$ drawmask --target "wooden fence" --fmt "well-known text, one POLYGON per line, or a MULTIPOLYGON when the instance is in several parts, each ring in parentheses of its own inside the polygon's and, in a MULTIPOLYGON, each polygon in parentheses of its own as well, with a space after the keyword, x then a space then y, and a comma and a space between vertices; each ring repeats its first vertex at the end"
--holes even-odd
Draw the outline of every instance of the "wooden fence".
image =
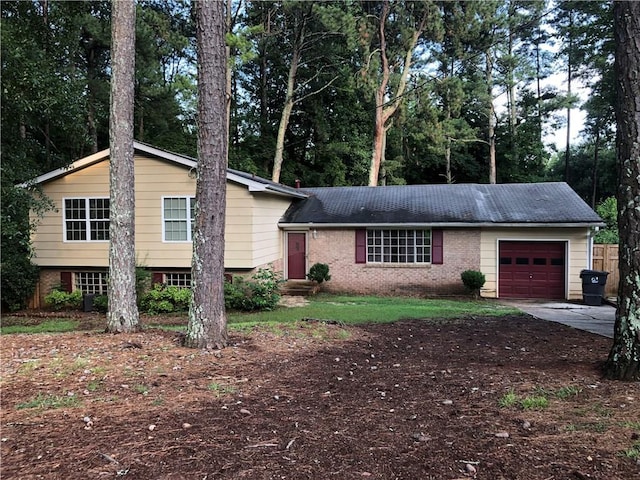
POLYGON ((613 297, 617 296, 617 292, 619 279, 618 260, 618 244, 593 244, 593 269, 596 270, 605 271, 609 273, 605 288, 605 297, 613 297))

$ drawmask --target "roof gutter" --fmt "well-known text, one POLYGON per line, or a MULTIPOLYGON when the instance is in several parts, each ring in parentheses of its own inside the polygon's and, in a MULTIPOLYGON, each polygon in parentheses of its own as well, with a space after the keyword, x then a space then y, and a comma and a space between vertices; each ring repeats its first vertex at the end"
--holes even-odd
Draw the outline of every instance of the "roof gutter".
POLYGON ((483 222, 472 223, 462 222, 424 223, 316 223, 312 222, 304 223, 285 223, 281 222, 277 225, 283 229, 329 228, 431 228, 501 228, 505 227, 510 228, 516 227, 525 228, 576 228, 601 227, 606 225, 602 222, 586 222, 582 223, 578 222, 558 223, 519 223, 515 222, 505 223, 483 222))

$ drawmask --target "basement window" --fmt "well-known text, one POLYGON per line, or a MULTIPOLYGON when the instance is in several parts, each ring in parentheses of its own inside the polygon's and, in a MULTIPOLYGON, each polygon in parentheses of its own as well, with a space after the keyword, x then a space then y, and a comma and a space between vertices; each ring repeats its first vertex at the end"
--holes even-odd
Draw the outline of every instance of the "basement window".
POLYGON ((83 294, 107 295, 107 279, 108 275, 107 272, 75 272, 75 289, 82 291, 83 294))

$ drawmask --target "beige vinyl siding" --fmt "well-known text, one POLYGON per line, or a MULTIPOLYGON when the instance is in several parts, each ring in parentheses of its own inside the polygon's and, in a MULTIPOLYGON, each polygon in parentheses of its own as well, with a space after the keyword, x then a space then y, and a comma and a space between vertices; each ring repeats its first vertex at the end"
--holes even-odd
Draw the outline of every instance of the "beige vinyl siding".
POLYGON ((225 240, 225 267, 230 268, 247 269, 255 267, 252 263, 252 237, 253 227, 251 224, 252 217, 251 212, 253 207, 254 199, 253 195, 249 192, 245 186, 238 185, 227 181, 225 240))
POLYGON ((163 238, 163 197, 182 197, 195 195, 195 175, 190 176, 187 168, 166 162, 144 157, 136 157, 136 250, 137 260, 140 265, 156 268, 161 267, 191 268, 192 242, 165 242, 163 238))
MULTIPOLYGON (((138 264, 152 268, 191 268, 192 242, 165 242, 163 238, 163 198, 195 196, 196 181, 187 168, 169 162, 137 155, 135 162, 136 184, 136 254, 138 264)), ((109 197, 109 161, 105 160, 44 184, 43 191, 54 203, 56 211, 47 211, 32 239, 36 254, 35 262, 42 267, 108 267, 108 242, 64 242, 63 237, 63 198, 109 197)), ((291 202, 288 198, 249 192, 246 186, 227 181, 226 231, 225 236, 225 268, 250 269, 280 259, 282 248, 281 234, 277 226, 278 221, 291 202)))
POLYGON ((589 268, 588 237, 588 228, 521 228, 513 229, 484 229, 481 234, 481 247, 480 270, 485 274, 486 282, 481 294, 485 297, 494 298, 498 295, 497 288, 498 264, 498 242, 502 240, 533 241, 558 241, 567 242, 566 275, 567 299, 580 299, 582 295, 582 286, 579 274, 582 269, 589 268))
POLYGON ((262 265, 267 264, 283 257, 283 233, 278 227, 278 223, 291 203, 290 199, 282 197, 261 194, 255 195, 252 222, 254 230, 253 235, 253 265, 262 265))
POLYGON ((100 162, 61 178, 43 185, 43 193, 50 198, 55 206, 55 210, 47 211, 38 222, 38 227, 32 238, 35 252, 34 263, 41 266, 85 266, 108 267, 108 252, 109 242, 105 241, 98 242, 92 241, 64 241, 64 228, 63 224, 64 212, 64 198, 109 198, 109 162, 100 162))

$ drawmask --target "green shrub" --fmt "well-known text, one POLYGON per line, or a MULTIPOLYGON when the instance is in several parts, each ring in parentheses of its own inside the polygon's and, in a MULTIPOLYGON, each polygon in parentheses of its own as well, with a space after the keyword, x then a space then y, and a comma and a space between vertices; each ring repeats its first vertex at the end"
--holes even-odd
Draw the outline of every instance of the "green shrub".
POLYGON ((322 263, 316 263, 311 267, 307 276, 308 279, 316 282, 320 284, 331 279, 329 272, 329 265, 322 263))
POLYGON ((94 310, 95 310, 102 313, 106 313, 108 310, 108 296, 106 295, 96 295, 93 302, 94 310))
POLYGON ((142 298, 147 291, 151 288, 151 284, 152 276, 151 272, 144 267, 140 266, 136 266, 135 270, 136 284, 136 293, 138 299, 142 298))
POLYGON ((80 309, 82 304, 82 292, 79 290, 69 293, 58 289, 53 289, 49 294, 45 296, 45 303, 55 310, 72 309, 80 309))
POLYGON ((271 310, 276 307, 280 299, 279 288, 281 281, 276 273, 271 269, 259 269, 248 281, 240 277, 234 277, 233 283, 225 282, 225 305, 227 309, 244 311, 271 310))
MULTIPOLYGON (((266 310, 272 310, 277 306, 280 296, 278 292, 280 281, 276 273, 271 269, 259 269, 248 281, 240 277, 234 277, 233 283, 225 281, 224 285, 225 307, 231 310, 247 311, 266 310)), ((151 314, 159 314, 173 312, 183 312, 188 311, 192 293, 191 289, 156 284, 141 298, 141 311, 151 314)))
POLYGON ((181 312, 188 311, 191 297, 191 290, 188 288, 182 288, 174 286, 168 286, 161 284, 155 284, 152 289, 142 296, 140 303, 142 311, 151 314, 157 314, 173 312, 181 312))
POLYGON ((463 283, 466 289, 476 297, 479 296, 480 290, 484 285, 486 280, 484 274, 478 271, 471 270, 467 270, 461 273, 461 278, 463 283))
POLYGON ((25 307, 29 298, 33 293, 35 289, 39 275, 39 268, 31 262, 29 257, 16 255, 11 256, 8 251, 6 254, 3 246, 0 274, 1 281, 2 301, 3 308, 13 311, 18 310, 25 307))

